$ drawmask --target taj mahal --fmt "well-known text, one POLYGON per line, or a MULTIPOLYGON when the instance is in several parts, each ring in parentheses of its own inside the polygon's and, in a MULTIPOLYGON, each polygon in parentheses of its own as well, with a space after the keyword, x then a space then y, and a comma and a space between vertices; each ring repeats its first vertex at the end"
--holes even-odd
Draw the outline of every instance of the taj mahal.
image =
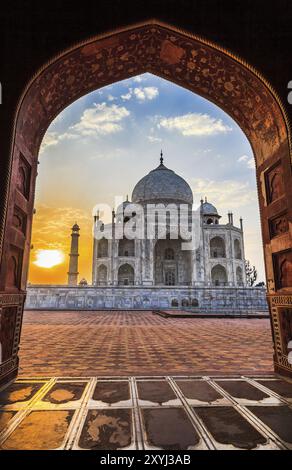
POLYGON ((98 210, 94 215, 93 233, 92 284, 82 278, 78 283, 78 248, 80 228, 76 222, 72 227, 67 286, 28 286, 26 308, 61 309, 167 309, 180 308, 199 310, 203 312, 223 311, 228 313, 266 310, 267 306, 264 288, 246 286, 243 220, 239 218, 239 227, 234 223, 233 214, 229 211, 227 224, 221 223, 221 216, 215 206, 205 197, 196 209, 192 191, 187 181, 166 166, 161 152, 159 165, 139 180, 133 189, 131 199, 127 198, 111 214, 111 223, 104 223, 98 210), (182 238, 182 227, 191 234, 187 241, 182 238), (129 225, 132 229, 132 236, 126 236, 125 229, 129 225))
MULTIPOLYGON (((106 239, 94 240, 92 280, 93 285, 98 286, 106 285, 169 286, 245 286, 244 249, 242 219, 239 227, 234 226, 232 213, 228 214, 229 220, 227 224, 220 224, 221 217, 215 206, 206 200, 200 204, 199 245, 195 250, 182 250, 181 246, 182 242, 178 237, 171 239, 171 221, 166 222, 166 236, 161 240, 157 232, 153 238, 149 240, 145 235, 139 239, 106 239)), ((105 232, 111 232, 116 233, 118 224, 127 222, 133 213, 131 209, 131 202, 144 206, 162 204, 168 207, 174 207, 178 211, 182 203, 188 207, 189 216, 193 207, 193 195, 189 184, 180 176, 165 166, 161 155, 160 165, 151 171, 139 181, 133 189, 131 201, 127 199, 117 210, 117 215, 113 214, 113 223, 104 227, 105 232)), ((147 224, 152 222, 145 216, 145 234, 147 230, 147 224)), ((99 217, 95 216, 95 224, 100 223, 99 217)))

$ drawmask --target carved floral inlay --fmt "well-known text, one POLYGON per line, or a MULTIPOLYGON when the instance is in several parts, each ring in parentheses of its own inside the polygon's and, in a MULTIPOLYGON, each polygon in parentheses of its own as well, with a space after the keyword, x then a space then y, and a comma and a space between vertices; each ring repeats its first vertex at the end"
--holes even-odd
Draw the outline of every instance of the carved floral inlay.
POLYGON ((238 122, 249 138, 255 150, 258 164, 264 160, 266 153, 270 154, 279 147, 286 137, 285 125, 279 106, 269 91, 251 71, 222 52, 193 38, 159 25, 150 24, 134 28, 103 39, 94 41, 76 48, 53 63, 40 74, 27 93, 18 122, 19 135, 25 136, 26 146, 34 154, 37 150, 42 134, 54 117, 63 109, 80 96, 98 88, 147 71, 172 81, 193 91, 214 102, 225 110, 238 122))

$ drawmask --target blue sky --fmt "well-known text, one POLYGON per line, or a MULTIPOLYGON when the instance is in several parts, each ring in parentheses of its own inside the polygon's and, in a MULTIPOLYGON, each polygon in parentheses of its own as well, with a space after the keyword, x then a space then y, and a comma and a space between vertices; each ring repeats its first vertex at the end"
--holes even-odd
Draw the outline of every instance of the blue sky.
MULTIPOLYGON (((145 74, 93 92, 83 97, 64 110, 49 127, 42 143, 36 195, 37 212, 33 230, 33 243, 36 250, 43 248, 59 248, 67 252, 71 225, 77 220, 81 228, 80 247, 80 274, 90 280, 91 268, 91 213, 94 205, 101 202, 113 205, 115 196, 130 196, 133 188, 138 180, 159 164, 160 149, 164 154, 164 163, 187 180, 194 192, 194 207, 198 206, 201 197, 205 197, 216 206, 222 217, 221 221, 227 223, 227 211, 233 211, 235 224, 239 226, 239 216, 244 218, 246 257, 257 267, 260 281, 264 279, 262 248, 253 154, 249 142, 237 124, 218 107, 195 94, 151 74, 145 74)), ((30 272, 31 281, 36 283, 38 276, 44 276, 34 264, 30 272)), ((67 270, 66 262, 58 276, 63 279, 67 270)))

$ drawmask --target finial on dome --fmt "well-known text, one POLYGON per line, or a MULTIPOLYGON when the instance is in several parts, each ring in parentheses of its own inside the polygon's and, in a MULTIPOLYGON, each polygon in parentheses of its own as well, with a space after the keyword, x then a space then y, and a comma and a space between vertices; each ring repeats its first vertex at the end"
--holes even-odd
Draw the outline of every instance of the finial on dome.
POLYGON ((129 202, 128 195, 127 193, 126 198, 126 202, 129 202))
POLYGON ((163 165, 163 153, 161 149, 160 156, 160 164, 163 165))
POLYGON ((207 197, 205 195, 205 203, 207 203, 207 197))

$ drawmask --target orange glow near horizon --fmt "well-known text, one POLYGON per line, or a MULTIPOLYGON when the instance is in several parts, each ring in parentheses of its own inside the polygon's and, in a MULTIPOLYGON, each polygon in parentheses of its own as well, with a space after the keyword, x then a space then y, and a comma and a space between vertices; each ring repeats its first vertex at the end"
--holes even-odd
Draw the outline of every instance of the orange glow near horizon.
POLYGON ((40 204, 36 204, 36 213, 34 219, 32 231, 32 238, 31 242, 33 246, 31 253, 28 282, 32 284, 68 284, 67 273, 69 266, 69 257, 71 238, 71 227, 77 221, 80 226, 79 253, 78 267, 79 273, 79 280, 84 277, 89 282, 91 282, 92 256, 92 221, 91 212, 84 210, 66 206, 63 199, 65 197, 59 191, 60 197, 60 206, 57 207, 40 204), (59 263, 59 253, 62 253, 62 261, 59 263))
POLYGON ((64 255, 63 251, 59 250, 41 249, 39 249, 36 253, 36 260, 32 262, 36 265, 36 266, 49 269, 53 267, 63 263, 65 259, 65 255, 64 255))

